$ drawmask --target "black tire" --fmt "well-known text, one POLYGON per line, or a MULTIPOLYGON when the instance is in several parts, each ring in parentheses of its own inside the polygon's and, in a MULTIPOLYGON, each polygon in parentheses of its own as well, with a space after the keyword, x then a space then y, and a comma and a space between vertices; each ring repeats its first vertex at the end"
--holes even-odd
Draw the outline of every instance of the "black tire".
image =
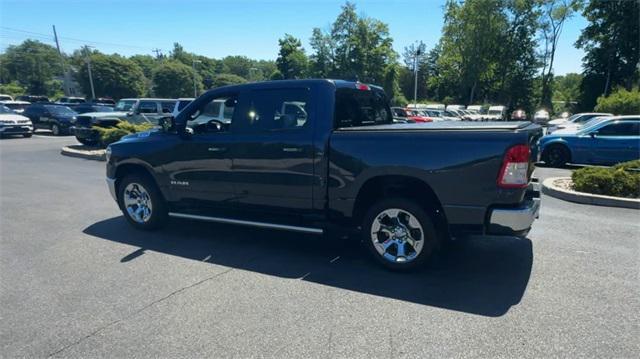
POLYGON ((439 236, 436 230, 432 219, 422 207, 415 202, 409 199, 399 197, 397 198, 384 199, 377 202, 368 210, 364 216, 362 224, 362 235, 364 244, 368 249, 375 260, 391 270, 410 270, 424 265, 431 256, 440 246, 441 236, 439 236), (395 209, 400 210, 398 218, 407 213, 417 221, 422 228, 421 232, 417 227, 406 226, 414 239, 421 237, 417 234, 422 233, 422 241, 421 249, 418 251, 408 243, 402 244, 403 248, 407 255, 403 257, 399 255, 398 248, 399 244, 393 244, 386 249, 382 255, 377 248, 383 245, 381 241, 386 239, 394 240, 400 237, 390 237, 382 231, 379 231, 374 234, 374 221, 380 223, 379 218, 392 220, 391 217, 384 218, 383 212, 388 211, 392 211, 395 209), (416 255, 412 259, 408 259, 414 254, 416 255), (394 250, 391 246, 395 246, 395 255, 394 250))
POLYGON ((565 146, 561 145, 552 145, 544 151, 542 158, 545 163, 549 166, 554 167, 564 167, 570 160, 570 152, 565 146))
MULTIPOLYGON (((151 230, 159 228, 166 223, 168 215, 167 205, 154 181, 147 176, 135 173, 124 176, 119 182, 117 196, 119 206, 124 216, 131 225, 138 229, 147 230, 151 230), (130 214, 125 202, 125 197, 128 196, 127 189, 130 184, 139 190, 141 187, 148 195, 148 200, 151 204, 150 214, 148 218, 144 218, 142 221, 134 219, 134 215, 130 214)), ((138 207, 132 207, 133 211, 138 207)))
POLYGON ((97 144, 97 141, 96 141, 92 139, 84 138, 80 138, 76 136, 76 140, 80 143, 87 146, 93 146, 97 144))
POLYGON ((32 137, 32 133, 27 133, 23 134, 23 137, 28 138, 32 137))

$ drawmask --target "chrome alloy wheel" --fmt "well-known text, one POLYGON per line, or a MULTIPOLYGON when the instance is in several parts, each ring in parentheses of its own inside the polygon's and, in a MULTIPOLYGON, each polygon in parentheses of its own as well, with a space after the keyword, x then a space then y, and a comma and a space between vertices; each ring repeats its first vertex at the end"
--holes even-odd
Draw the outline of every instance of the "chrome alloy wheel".
POLYGON ((388 261, 396 263, 406 263, 412 261, 421 253, 424 243, 424 232, 422 227, 416 217, 408 211, 394 208, 390 208, 383 211, 375 217, 371 227, 371 239, 377 252, 388 261))
POLYGON ((124 191, 123 198, 124 205, 129 216, 137 223, 145 223, 151 218, 152 212, 152 203, 148 191, 140 184, 132 182, 127 185, 124 191))

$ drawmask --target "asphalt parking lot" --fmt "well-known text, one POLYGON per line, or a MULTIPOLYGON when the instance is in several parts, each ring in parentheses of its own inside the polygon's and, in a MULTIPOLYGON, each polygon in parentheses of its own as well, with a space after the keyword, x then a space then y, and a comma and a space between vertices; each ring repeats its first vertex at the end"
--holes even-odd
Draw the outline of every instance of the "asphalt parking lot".
MULTIPOLYGON (((0 140, 0 352, 3 357, 390 357, 636 357, 640 351, 640 316, 639 275, 640 211, 574 204, 544 196, 541 216, 527 239, 503 238, 474 238, 456 244, 439 255, 429 267, 417 273, 389 273, 367 259, 358 244, 303 235, 173 219, 163 231, 149 233, 133 230, 125 221, 109 195, 104 180, 104 163, 60 156, 60 146, 76 142, 72 138, 38 137, 0 140)), ((537 168, 538 177, 566 174, 568 170, 537 168)))

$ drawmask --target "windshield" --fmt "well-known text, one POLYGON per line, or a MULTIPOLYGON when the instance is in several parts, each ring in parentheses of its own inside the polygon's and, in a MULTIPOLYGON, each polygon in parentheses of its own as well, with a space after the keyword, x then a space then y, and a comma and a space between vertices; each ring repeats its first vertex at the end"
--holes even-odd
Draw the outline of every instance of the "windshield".
POLYGON ((65 106, 57 106, 49 105, 44 107, 51 113, 55 115, 64 116, 73 116, 77 114, 77 113, 70 109, 69 107, 65 106))
POLYGON ((115 107, 116 112, 117 111, 121 111, 125 112, 131 110, 136 101, 134 100, 119 100, 115 107))
POLYGON ((500 110, 490 110, 489 109, 488 114, 493 115, 501 115, 502 113, 502 111, 500 110))
POLYGON ((12 103, 3 105, 11 109, 16 110, 21 110, 27 107, 29 105, 25 104, 16 103, 12 103))
POLYGON ((5 106, 0 106, 0 114, 14 114, 14 112, 9 108, 5 106))
POLYGON ((576 114, 574 115, 573 115, 566 119, 566 121, 571 122, 575 121, 577 118, 581 116, 580 114, 576 114))
POLYGON ((588 121, 583 124, 578 132, 582 134, 589 132, 595 127, 602 123, 603 122, 609 120, 609 117, 595 117, 588 121))
POLYGON ((96 112, 112 112, 114 111, 113 107, 107 106, 93 106, 93 111, 96 112))

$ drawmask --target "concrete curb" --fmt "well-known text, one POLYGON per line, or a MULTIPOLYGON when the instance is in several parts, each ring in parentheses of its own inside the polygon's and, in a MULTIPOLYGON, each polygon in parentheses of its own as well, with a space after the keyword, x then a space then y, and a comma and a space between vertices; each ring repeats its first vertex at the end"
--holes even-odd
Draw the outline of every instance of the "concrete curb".
POLYGON ((640 209, 640 199, 636 199, 616 197, 572 191, 561 188, 555 185, 554 182, 558 180, 564 180, 571 179, 568 177, 551 177, 543 181, 542 188, 542 192, 550 196, 567 201, 578 203, 604 206, 636 209, 640 209))
POLYGON ((106 161, 105 149, 91 149, 85 146, 79 145, 72 145, 68 146, 62 147, 61 152, 62 155, 73 157, 99 161, 106 161))

